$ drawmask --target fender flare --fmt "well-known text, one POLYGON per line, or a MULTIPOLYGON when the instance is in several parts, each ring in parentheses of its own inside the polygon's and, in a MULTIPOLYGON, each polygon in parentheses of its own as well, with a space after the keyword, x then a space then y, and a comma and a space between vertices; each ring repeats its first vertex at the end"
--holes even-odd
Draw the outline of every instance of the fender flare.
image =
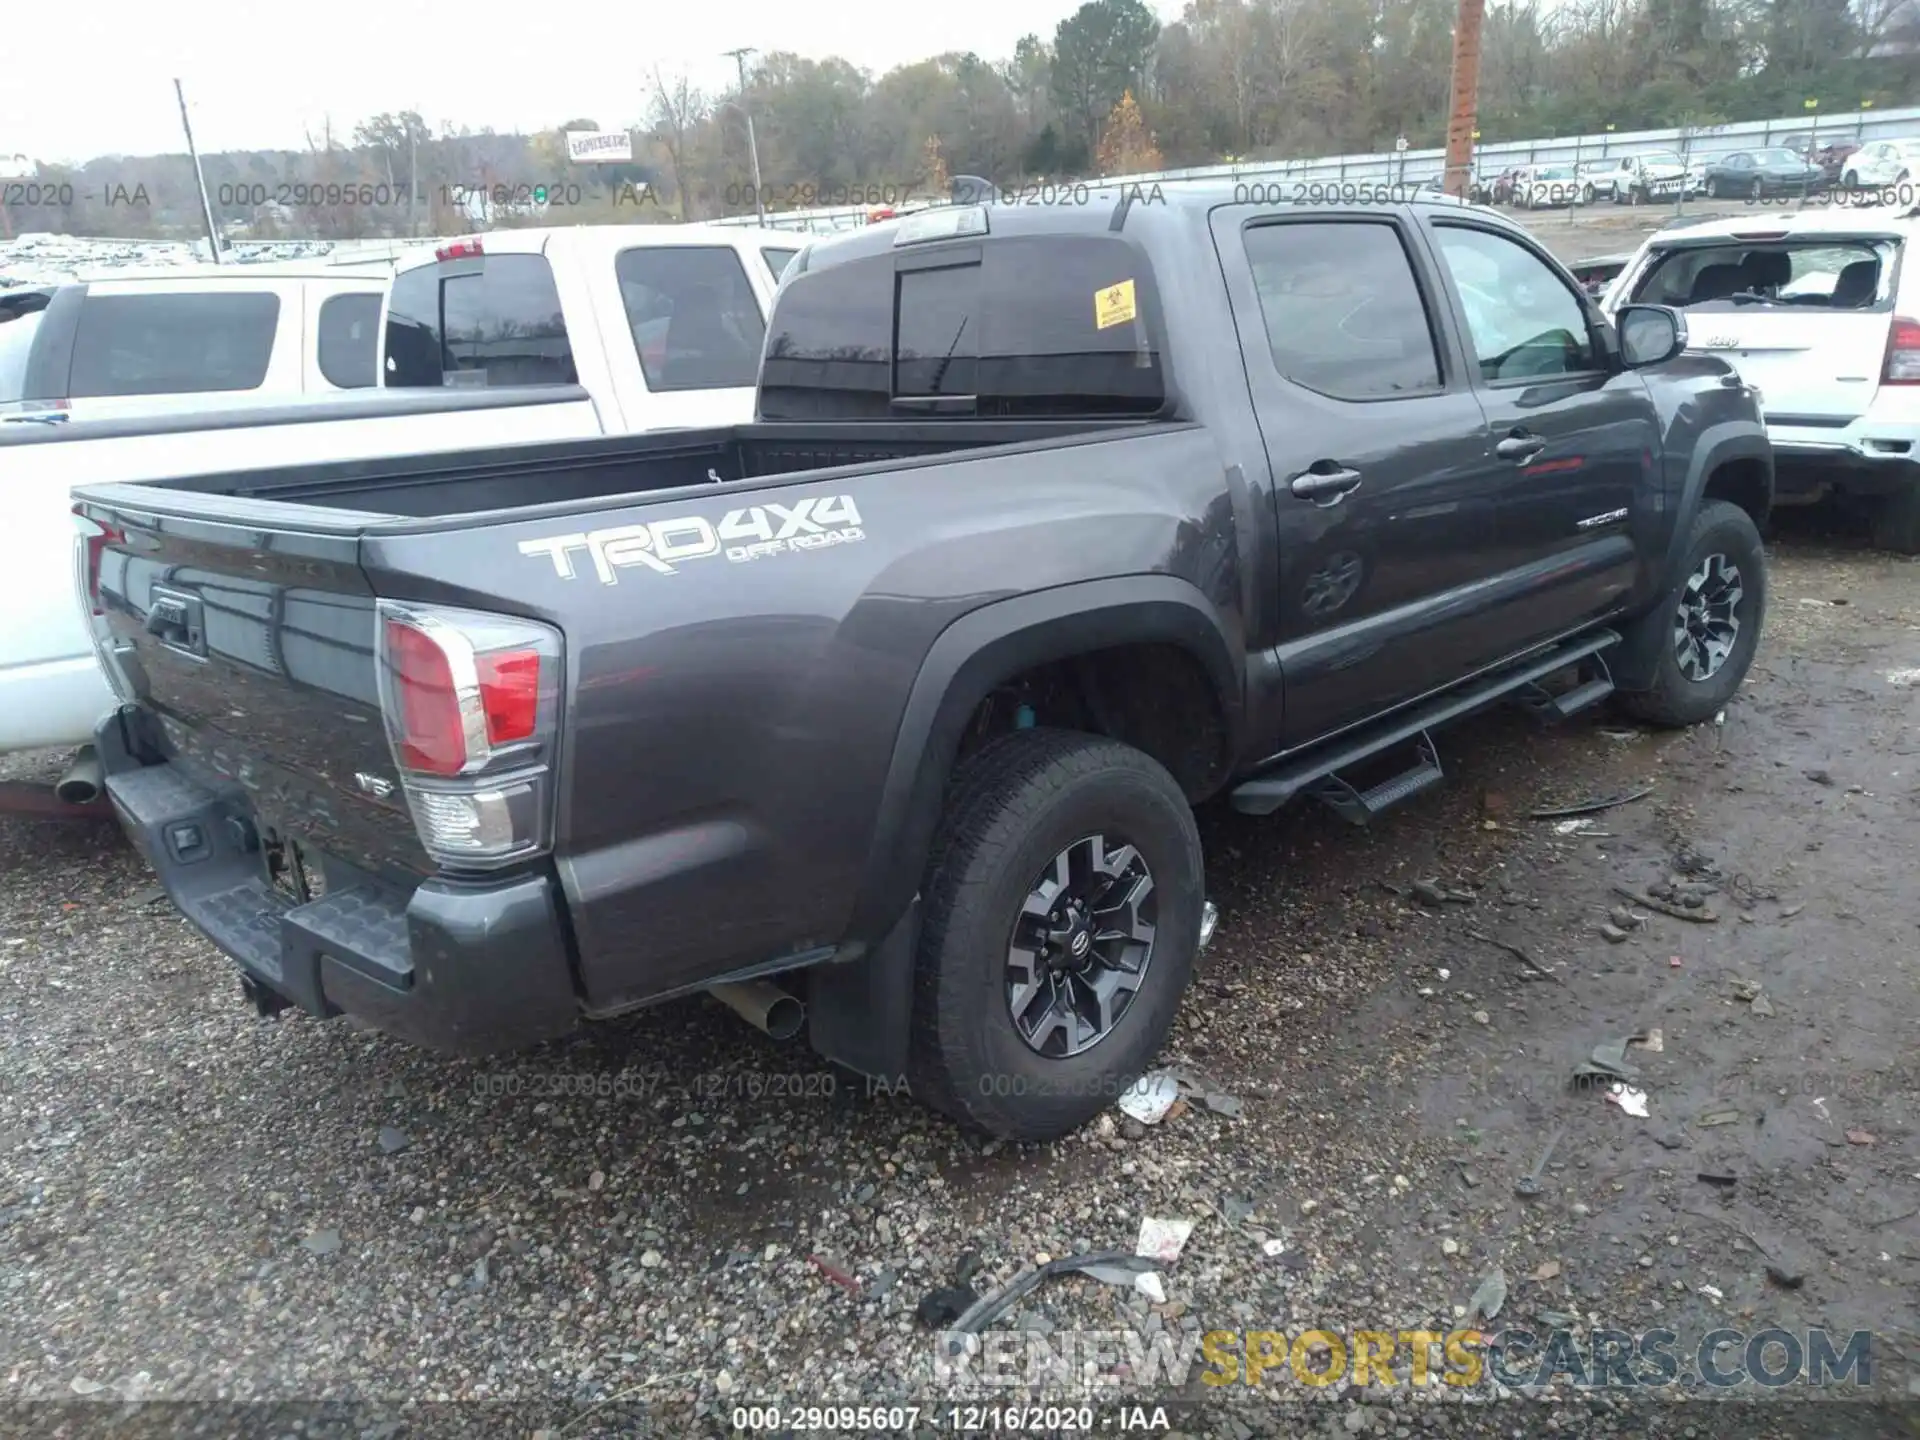
POLYGON ((1656 582, 1647 609, 1626 628, 1622 644, 1607 657, 1617 688, 1626 693, 1650 688, 1667 632, 1665 620, 1652 619, 1661 613, 1679 578, 1686 543, 1712 473, 1731 461, 1760 460, 1767 471, 1766 508, 1771 509, 1773 486, 1773 453, 1764 427, 1735 419, 1708 427, 1700 435, 1673 510, 1673 520, 1656 573, 1656 582))
POLYGON ((1231 746, 1238 751, 1245 677, 1217 610, 1193 584, 1169 575, 1143 575, 1081 582, 991 603, 962 615, 939 634, 923 659, 903 712, 877 810, 868 861, 846 932, 849 941, 869 945, 889 934, 916 896, 939 817, 947 781, 968 720, 992 690, 1010 676, 1040 664, 1125 644, 1161 642, 1181 646, 1202 665, 1221 704, 1231 746))

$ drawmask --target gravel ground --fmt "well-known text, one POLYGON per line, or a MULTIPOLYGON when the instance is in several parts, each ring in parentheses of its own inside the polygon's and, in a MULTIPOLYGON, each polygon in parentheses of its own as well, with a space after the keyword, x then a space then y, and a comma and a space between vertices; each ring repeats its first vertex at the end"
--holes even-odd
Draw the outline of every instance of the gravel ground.
MULTIPOLYGON (((488 1434, 549 1424, 567 1436, 640 1428, 636 1402, 670 1433, 729 1429, 734 1404, 815 1400, 909 1404, 959 1392, 914 1310, 972 1257, 979 1292, 1046 1258, 1134 1246, 1143 1215, 1196 1221, 1161 1301, 1085 1277, 1053 1278, 994 1324, 1019 1338, 1103 1330, 1173 1347, 1214 1329, 1450 1330, 1497 1266, 1508 1288, 1500 1324, 1676 1330, 1683 1358, 1712 1328, 1873 1331, 1872 1397, 1920 1396, 1920 1155, 1915 1145, 1916 911, 1916 566, 1804 532, 1776 549, 1770 629, 1753 676, 1718 727, 1654 736, 1603 718, 1547 732, 1502 715, 1442 737, 1451 783, 1369 832, 1308 808, 1260 822, 1214 811, 1202 817, 1221 924, 1165 1055, 1241 1102, 1236 1115, 1193 1104, 1149 1128, 1115 1115, 1055 1146, 1000 1147, 762 1037, 707 1000, 669 1005, 500 1062, 449 1063, 340 1022, 254 1018, 226 962, 172 912, 111 826, 0 818, 0 1396, 248 1401, 513 1401, 528 1411, 447 1410, 488 1434), (1637 1120, 1569 1078, 1595 1045, 1659 1029, 1661 1048, 1629 1048, 1651 1111, 1637 1120), (1705 886, 1714 924, 1643 915, 1617 944, 1601 934, 1617 895, 1673 876, 1705 886), (1654 787, 1567 836, 1530 809, 1654 787), (1566 1127, 1531 1202, 1512 1192, 1556 1127, 1566 1127), (1551 980, 1481 936, 1520 946, 1551 980), (1423 904, 1422 880, 1460 898, 1423 904)), ((1209 1408, 1168 1414, 1188 1434, 1888 1434, 1912 1420, 1857 1404, 1629 1407, 1617 1392, 1471 1403, 1347 1386, 1208 1390, 1196 1360, 1182 1393, 1209 1408)), ((0 1407, 0 1428, 44 1435, 58 1411, 0 1407)), ((0 760, 0 779, 57 773, 45 755, 0 760)), ((1135 1356, 1118 1393, 1148 1392, 1135 1356)))

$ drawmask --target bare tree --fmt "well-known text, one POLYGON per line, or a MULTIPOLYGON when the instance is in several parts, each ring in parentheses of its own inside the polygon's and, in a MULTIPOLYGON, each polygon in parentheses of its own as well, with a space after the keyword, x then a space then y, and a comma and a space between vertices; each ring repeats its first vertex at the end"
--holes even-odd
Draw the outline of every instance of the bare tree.
POLYGON ((696 201, 689 172, 693 134, 706 113, 706 104, 699 90, 691 85, 684 71, 669 82, 656 65, 649 117, 655 134, 667 154, 684 221, 696 219, 696 201))

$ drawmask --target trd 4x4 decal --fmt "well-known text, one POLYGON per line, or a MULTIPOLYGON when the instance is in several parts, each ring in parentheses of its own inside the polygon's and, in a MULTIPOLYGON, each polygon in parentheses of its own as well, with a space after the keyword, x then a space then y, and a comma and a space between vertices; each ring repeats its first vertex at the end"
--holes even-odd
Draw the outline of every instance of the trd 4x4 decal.
POLYGON ((771 502, 728 511, 718 523, 693 515, 519 542, 522 555, 548 557, 562 579, 576 579, 576 554, 584 551, 601 583, 616 584, 619 570, 639 566, 667 576, 676 573, 681 562, 723 555, 729 562, 744 563, 784 553, 822 548, 864 540, 859 512, 851 495, 801 497, 790 505, 771 502))

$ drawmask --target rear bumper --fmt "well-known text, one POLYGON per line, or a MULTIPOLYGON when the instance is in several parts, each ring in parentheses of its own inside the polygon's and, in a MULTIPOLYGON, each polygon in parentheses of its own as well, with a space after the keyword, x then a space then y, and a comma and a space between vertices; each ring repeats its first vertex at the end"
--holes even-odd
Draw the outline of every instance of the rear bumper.
POLYGON ((180 911, 255 983, 319 1018, 345 1014, 410 1043, 449 1054, 481 1055, 524 1046, 564 1034, 580 1021, 555 886, 542 874, 472 886, 431 878, 409 891, 358 878, 302 905, 271 884, 245 792, 191 772, 178 761, 143 766, 127 755, 117 715, 99 728, 97 743, 108 771, 105 787, 117 817, 180 911))
POLYGON ((1832 490, 1865 497, 1890 495, 1920 482, 1920 425, 1909 422, 1878 423, 1866 415, 1839 429, 1768 424, 1769 437, 1775 453, 1777 496, 1786 500, 1815 498, 1832 490))

